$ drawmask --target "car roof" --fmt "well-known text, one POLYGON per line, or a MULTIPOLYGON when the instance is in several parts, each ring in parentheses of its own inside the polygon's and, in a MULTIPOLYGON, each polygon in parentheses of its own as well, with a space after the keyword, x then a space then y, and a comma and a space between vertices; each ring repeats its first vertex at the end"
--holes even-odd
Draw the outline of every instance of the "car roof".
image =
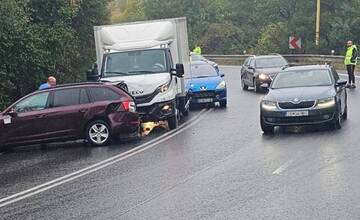
POLYGON ((283 56, 276 54, 272 54, 268 55, 255 55, 254 58, 256 59, 271 58, 283 58, 283 56))
POLYGON ((42 91, 49 90, 53 90, 61 88, 65 88, 80 87, 87 86, 102 85, 106 86, 110 85, 102 82, 83 82, 81 83, 77 83, 61 84, 57 85, 53 87, 51 87, 41 90, 42 91))
POLYGON ((205 61, 193 61, 192 60, 191 65, 208 65, 212 66, 212 65, 205 61))
POLYGON ((317 70, 326 69, 328 70, 331 69, 331 66, 327 65, 304 65, 300 66, 297 66, 289 67, 283 70, 284 72, 288 71, 292 71, 307 70, 315 70, 313 69, 317 70))

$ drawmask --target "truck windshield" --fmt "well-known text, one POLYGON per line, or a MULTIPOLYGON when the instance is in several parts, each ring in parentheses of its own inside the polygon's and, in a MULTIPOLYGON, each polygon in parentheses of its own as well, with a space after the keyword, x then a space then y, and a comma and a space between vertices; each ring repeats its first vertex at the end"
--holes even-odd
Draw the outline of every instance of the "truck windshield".
POLYGON ((152 74, 166 72, 170 72, 166 60, 166 55, 164 50, 147 50, 143 51, 139 51, 123 52, 113 53, 106 55, 105 60, 104 73, 104 77, 108 76, 129 75, 152 74))

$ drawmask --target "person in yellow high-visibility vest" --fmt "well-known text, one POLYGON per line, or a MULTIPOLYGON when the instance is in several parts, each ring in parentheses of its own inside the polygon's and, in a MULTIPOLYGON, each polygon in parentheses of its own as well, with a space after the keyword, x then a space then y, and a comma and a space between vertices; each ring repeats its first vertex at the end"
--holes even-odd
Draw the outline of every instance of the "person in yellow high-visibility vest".
POLYGON ((356 63, 357 65, 357 55, 358 57, 357 47, 358 46, 354 45, 352 41, 348 41, 347 44, 347 49, 345 58, 344 63, 346 66, 348 74, 349 79, 348 80, 348 84, 345 86, 348 88, 356 88, 355 81, 355 72, 354 74, 356 63))
POLYGON ((193 49, 193 52, 197 54, 197 55, 201 55, 202 54, 202 50, 201 47, 197 46, 193 49))

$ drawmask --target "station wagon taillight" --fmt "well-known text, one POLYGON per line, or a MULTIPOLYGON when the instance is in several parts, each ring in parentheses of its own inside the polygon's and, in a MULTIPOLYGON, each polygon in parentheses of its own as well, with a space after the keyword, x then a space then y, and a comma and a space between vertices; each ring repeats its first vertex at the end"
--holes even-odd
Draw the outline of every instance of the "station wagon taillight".
POLYGON ((122 103, 122 107, 124 111, 131 112, 136 112, 136 107, 135 102, 131 101, 123 101, 122 103))

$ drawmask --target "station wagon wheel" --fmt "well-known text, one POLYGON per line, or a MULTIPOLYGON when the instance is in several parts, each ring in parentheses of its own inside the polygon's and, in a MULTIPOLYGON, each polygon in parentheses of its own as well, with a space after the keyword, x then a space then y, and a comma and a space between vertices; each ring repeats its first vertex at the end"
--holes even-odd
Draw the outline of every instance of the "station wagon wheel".
POLYGON ((91 122, 87 127, 86 132, 86 137, 89 143, 94 146, 103 146, 107 144, 108 144, 111 139, 111 133, 109 125, 104 121, 100 120, 99 120, 91 122))

